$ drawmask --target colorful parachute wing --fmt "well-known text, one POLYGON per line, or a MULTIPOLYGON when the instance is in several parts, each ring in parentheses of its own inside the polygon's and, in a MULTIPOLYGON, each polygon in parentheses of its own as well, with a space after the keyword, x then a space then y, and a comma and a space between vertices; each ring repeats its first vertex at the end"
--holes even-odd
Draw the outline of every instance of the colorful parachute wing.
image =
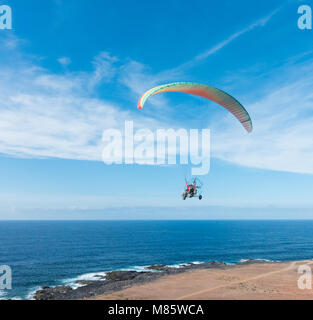
POLYGON ((145 103, 150 96, 160 93, 167 92, 182 92, 199 96, 206 98, 213 101, 222 106, 232 113, 240 122, 245 129, 249 132, 251 132, 253 128, 251 119, 248 113, 244 107, 234 98, 225 92, 216 88, 202 84, 186 82, 177 82, 173 83, 161 85, 151 89, 144 93, 138 102, 138 108, 142 109, 145 103))

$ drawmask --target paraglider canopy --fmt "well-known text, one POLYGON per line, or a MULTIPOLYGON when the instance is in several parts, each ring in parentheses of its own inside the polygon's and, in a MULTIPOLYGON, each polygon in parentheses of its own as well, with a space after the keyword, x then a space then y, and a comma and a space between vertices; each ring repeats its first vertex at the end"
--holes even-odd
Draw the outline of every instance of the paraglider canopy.
POLYGON ((251 132, 253 128, 251 119, 248 113, 244 107, 233 97, 225 92, 216 88, 202 84, 197 83, 185 82, 176 82, 158 86, 151 89, 144 93, 138 102, 138 108, 142 109, 145 103, 149 97, 158 93, 167 92, 182 92, 199 96, 206 98, 213 101, 227 109, 230 112, 237 118, 245 129, 249 132, 251 132))

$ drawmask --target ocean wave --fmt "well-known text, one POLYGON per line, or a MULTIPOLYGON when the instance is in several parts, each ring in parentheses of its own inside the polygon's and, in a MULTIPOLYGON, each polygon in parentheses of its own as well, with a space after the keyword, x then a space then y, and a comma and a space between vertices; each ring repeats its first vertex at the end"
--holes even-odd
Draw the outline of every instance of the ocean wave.
POLYGON ((191 265, 198 265, 206 262, 200 261, 194 261, 192 262, 187 262, 175 264, 167 265, 165 266, 172 268, 180 268, 187 267, 191 265))
POLYGON ((273 260, 262 258, 255 258, 251 259, 241 259, 240 258, 239 263, 243 263, 251 260, 259 261, 274 262, 281 262, 278 260, 273 260))
POLYGON ((62 282, 63 285, 69 286, 73 289, 77 289, 77 288, 85 286, 87 284, 79 283, 77 282, 82 281, 94 281, 105 280, 106 274, 108 272, 102 272, 104 271, 100 272, 86 273, 76 277, 72 278, 64 279, 62 282))
POLYGON ((159 272, 158 270, 148 269, 149 265, 145 265, 147 266, 134 266, 123 268, 113 270, 116 271, 129 271, 146 272, 159 272))
POLYGON ((15 297, 11 297, 10 300, 23 300, 21 297, 17 296, 15 297))
POLYGON ((197 264, 195 265, 200 264, 204 263, 205 262, 198 261, 194 261, 194 262, 191 263, 193 264, 197 264))
POLYGON ((35 293, 43 287, 41 286, 37 286, 34 288, 30 289, 27 295, 26 296, 26 300, 35 300, 35 293))
POLYGON ((0 300, 4 300, 5 298, 6 295, 7 297, 7 292, 3 291, 0 290, 0 300))
POLYGON ((14 297, 9 297, 9 292, 5 291, 1 291, 0 289, 0 300, 8 300, 6 299, 15 300, 22 300, 22 298, 18 296, 14 297))

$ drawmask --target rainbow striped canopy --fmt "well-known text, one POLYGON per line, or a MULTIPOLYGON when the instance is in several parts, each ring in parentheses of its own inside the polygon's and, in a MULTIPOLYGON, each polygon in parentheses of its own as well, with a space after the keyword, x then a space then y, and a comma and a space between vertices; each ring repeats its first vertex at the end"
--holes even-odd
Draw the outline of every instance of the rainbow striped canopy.
POLYGON ((145 103, 150 96, 160 93, 165 92, 182 92, 199 96, 206 98, 213 101, 227 109, 230 112, 237 118, 245 129, 249 132, 251 132, 253 128, 251 119, 248 113, 244 107, 234 98, 225 92, 216 88, 209 86, 201 84, 188 82, 176 82, 158 86, 151 89, 144 93, 138 102, 138 108, 142 109, 145 103))

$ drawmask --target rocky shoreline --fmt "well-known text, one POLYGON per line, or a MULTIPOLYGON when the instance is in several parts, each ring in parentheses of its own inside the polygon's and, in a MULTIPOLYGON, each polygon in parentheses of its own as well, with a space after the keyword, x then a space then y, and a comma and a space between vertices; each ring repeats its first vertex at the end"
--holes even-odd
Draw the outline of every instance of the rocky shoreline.
POLYGON ((264 260, 257 260, 249 259, 234 265, 230 265, 222 262, 213 261, 201 263, 188 263, 180 265, 180 267, 173 267, 161 264, 159 265, 153 265, 146 267, 146 271, 115 271, 107 272, 105 276, 97 275, 98 280, 79 280, 75 283, 81 286, 75 289, 70 286, 60 286, 52 287, 44 286, 35 292, 34 297, 35 300, 74 300, 87 298, 106 293, 110 293, 140 284, 156 280, 166 275, 170 275, 198 269, 210 269, 208 268, 223 269, 232 268, 237 266, 258 263, 274 263, 264 260))

